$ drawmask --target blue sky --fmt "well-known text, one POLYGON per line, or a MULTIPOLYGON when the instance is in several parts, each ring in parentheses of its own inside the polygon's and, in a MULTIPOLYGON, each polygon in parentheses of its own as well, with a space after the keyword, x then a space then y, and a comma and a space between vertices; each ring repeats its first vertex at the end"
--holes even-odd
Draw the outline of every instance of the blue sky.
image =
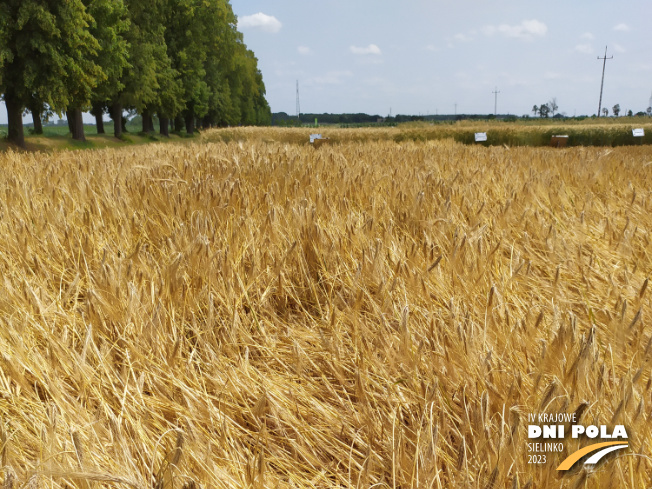
POLYGON ((622 2, 595 0, 553 0, 546 2, 503 0, 459 0, 455 2, 408 0, 399 3, 382 0, 328 0, 320 2, 309 0, 231 0, 246 44, 256 53, 267 89, 267 98, 273 111, 295 112, 296 79, 300 83, 301 112, 364 112, 385 115, 391 110, 393 114, 460 113, 494 113, 494 89, 498 88, 498 113, 530 114, 532 107, 556 98, 560 111, 570 115, 596 113, 598 104, 602 63, 596 58, 609 46, 605 81, 603 107, 611 108, 618 103, 622 110, 646 110, 652 92, 652 37, 649 33, 652 5, 649 0, 622 2))
MULTIPOLYGON (((411 114, 494 113, 494 89, 498 87, 498 113, 531 114, 532 107, 556 98, 560 111, 570 116, 597 113, 602 65, 598 58, 609 45, 607 65, 602 106, 610 109, 619 103, 623 112, 646 110, 652 95, 652 37, 649 26, 652 15, 652 1, 550 0, 546 2, 526 0, 459 0, 455 2, 416 0, 398 2, 383 0, 230 0, 245 42, 258 58, 272 111, 296 112, 296 80, 300 86, 301 112, 364 113, 374 114, 411 114)), ((6 123, 6 111, 0 103, 0 123, 6 123)))

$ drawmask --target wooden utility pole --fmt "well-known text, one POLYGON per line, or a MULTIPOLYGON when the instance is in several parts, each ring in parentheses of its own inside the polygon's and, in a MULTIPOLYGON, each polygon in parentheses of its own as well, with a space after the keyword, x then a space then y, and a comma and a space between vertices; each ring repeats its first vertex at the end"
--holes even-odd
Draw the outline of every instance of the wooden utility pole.
POLYGON ((598 119, 600 117, 602 98, 603 93, 604 77, 606 64, 606 60, 609 59, 613 59, 613 56, 607 58, 606 53, 607 55, 607 45, 605 48, 605 53, 604 57, 599 57, 596 59, 601 60, 599 59, 603 60, 603 66, 602 77, 600 93, 599 106, 597 115, 598 119))
POLYGON ((494 115, 497 116, 497 95, 501 92, 497 90, 497 86, 493 92, 492 92, 495 96, 495 100, 494 115))

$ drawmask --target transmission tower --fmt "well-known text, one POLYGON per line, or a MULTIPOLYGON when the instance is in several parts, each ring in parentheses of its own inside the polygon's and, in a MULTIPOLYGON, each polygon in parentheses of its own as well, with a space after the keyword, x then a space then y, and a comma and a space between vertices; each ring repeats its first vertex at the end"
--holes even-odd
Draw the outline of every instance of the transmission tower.
POLYGON ((300 107, 299 88, 299 83, 297 79, 296 84, 296 111, 297 117, 299 120, 300 116, 300 107))
POLYGON ((613 56, 607 58, 606 53, 607 55, 607 45, 605 48, 605 53, 604 57, 600 57, 596 58, 599 60, 602 59, 603 61, 602 81, 601 82, 600 96, 598 112, 597 116, 599 119, 600 115, 603 92, 604 78, 606 64, 606 60, 609 59, 613 59, 613 56))

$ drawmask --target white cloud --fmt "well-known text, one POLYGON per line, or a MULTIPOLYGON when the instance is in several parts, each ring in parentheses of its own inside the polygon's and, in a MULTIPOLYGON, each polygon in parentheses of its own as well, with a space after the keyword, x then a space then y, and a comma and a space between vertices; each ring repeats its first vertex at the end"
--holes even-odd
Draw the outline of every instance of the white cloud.
POLYGON ((579 38, 591 41, 589 40, 594 40, 594 36, 593 34, 589 32, 584 32, 579 38))
POLYGON ((486 36, 491 36, 497 33, 510 38, 515 38, 529 40, 535 37, 541 37, 545 35, 548 29, 546 24, 537 20, 533 19, 531 20, 523 20, 520 24, 514 25, 503 24, 496 26, 489 25, 484 27, 482 31, 486 36))
POLYGON ((644 73, 648 72, 652 72, 652 64, 646 63, 639 63, 631 66, 634 72, 644 72, 644 73))
POLYGON ((473 39, 474 38, 466 34, 461 33, 457 33, 453 38, 455 41, 466 42, 471 42, 473 39))
POLYGON ((575 46, 574 50, 577 52, 584 54, 593 54, 594 52, 593 48, 590 44, 586 43, 582 44, 579 44, 575 46))
POLYGON ((618 53, 625 53, 626 51, 626 49, 621 45, 616 43, 615 45, 614 43, 614 51, 618 53))
POLYGON ((353 73, 350 71, 328 71, 325 75, 317 76, 310 78, 307 82, 308 85, 339 85, 344 83, 344 79, 353 76, 353 73))
POLYGON ((366 47, 362 47, 350 46, 351 53, 358 55, 366 55, 370 54, 375 55, 381 55, 382 53, 380 49, 376 44, 370 44, 366 47))
POLYGON ((425 50, 433 52, 437 52, 440 51, 440 48, 432 44, 430 44, 424 47, 425 50))
POLYGON ((280 31, 282 27, 282 23, 275 17, 260 12, 252 15, 240 17, 238 20, 238 28, 258 28, 266 32, 272 33, 276 33, 280 31))
POLYGON ((371 77, 363 80, 363 83, 367 85, 377 86, 380 85, 387 84, 389 83, 387 79, 382 77, 371 77))
POLYGON ((613 30, 618 31, 626 32, 630 30, 630 28, 627 24, 623 23, 620 23, 615 26, 614 26, 613 30))
POLYGON ((304 46, 298 46, 297 49, 298 53, 302 55, 308 55, 312 54, 312 50, 308 47, 304 46))

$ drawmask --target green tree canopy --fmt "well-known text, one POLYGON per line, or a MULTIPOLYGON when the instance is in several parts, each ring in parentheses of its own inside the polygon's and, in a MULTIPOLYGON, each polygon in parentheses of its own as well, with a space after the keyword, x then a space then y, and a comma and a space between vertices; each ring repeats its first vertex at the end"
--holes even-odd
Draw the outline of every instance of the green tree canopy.
POLYGON ((269 124, 272 118, 265 96, 265 87, 255 54, 244 45, 242 34, 237 31, 237 20, 228 0, 71 0, 56 2, 52 0, 4 0, 0 5, 0 90, 6 102, 9 118, 9 139, 23 145, 22 111, 26 106, 38 117, 44 108, 60 113, 67 111, 73 138, 83 138, 82 111, 92 107, 100 128, 104 111, 109 107, 115 123, 116 136, 120 136, 124 108, 141 114, 145 131, 153 130, 152 115, 157 113, 161 122, 161 131, 167 131, 168 119, 183 116, 187 133, 192 133, 195 124, 269 124))
POLYGON ((209 39, 212 34, 211 28, 212 11, 216 0, 167 0, 165 37, 173 68, 178 74, 181 86, 183 113, 186 123, 186 129, 191 134, 193 130, 195 117, 201 117, 206 114, 208 110, 209 92, 204 65, 208 55, 209 39))
POLYGON ((62 112, 75 100, 87 104, 90 100, 91 92, 104 78, 103 72, 94 60, 100 45, 88 30, 92 19, 81 0, 70 0, 59 2, 43 0, 4 0, 0 9, 0 23, 4 39, 3 48, 0 54, 3 63, 0 76, 2 83, 1 88, 7 107, 9 123, 9 139, 16 144, 25 145, 22 123, 22 110, 33 97, 45 102, 55 111, 62 112))
POLYGON ((124 88, 123 73, 129 66, 129 44, 126 37, 130 26, 130 22, 127 8, 123 0, 84 0, 87 10, 93 19, 90 28, 91 35, 95 37, 100 46, 95 61, 101 68, 105 76, 104 80, 96 88, 92 95, 92 113, 96 116, 98 124, 98 132, 103 133, 102 116, 108 104, 115 99, 124 88))

